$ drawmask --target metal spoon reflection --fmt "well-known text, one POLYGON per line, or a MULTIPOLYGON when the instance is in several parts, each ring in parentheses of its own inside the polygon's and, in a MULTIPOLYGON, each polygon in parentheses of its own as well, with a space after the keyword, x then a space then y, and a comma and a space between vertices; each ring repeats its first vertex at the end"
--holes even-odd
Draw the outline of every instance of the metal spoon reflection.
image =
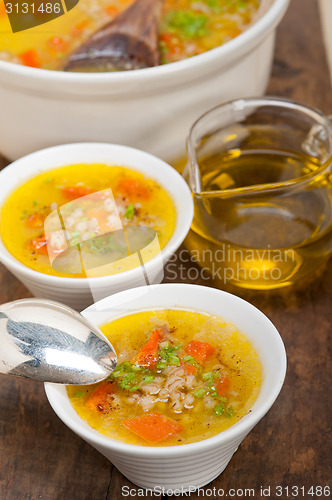
POLYGON ((112 346, 99 329, 92 325, 82 316, 72 309, 59 303, 40 299, 23 299, 0 306, 0 373, 14 375, 39 381, 64 384, 85 385, 96 383, 108 377, 116 367, 117 357, 112 346))

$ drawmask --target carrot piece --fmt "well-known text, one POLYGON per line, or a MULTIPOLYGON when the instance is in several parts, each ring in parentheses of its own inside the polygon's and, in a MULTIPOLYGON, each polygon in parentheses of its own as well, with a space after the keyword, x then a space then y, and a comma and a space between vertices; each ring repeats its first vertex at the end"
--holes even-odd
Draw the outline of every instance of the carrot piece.
POLYGON ((229 391, 231 386, 231 382, 229 378, 225 374, 218 382, 216 386, 216 390, 218 394, 218 396, 224 397, 229 391))
POLYGON ((160 34, 160 39, 162 43, 162 44, 168 52, 168 54, 172 56, 180 54, 183 50, 183 43, 180 39, 180 38, 175 35, 171 33, 166 32, 160 34))
POLYGON ((79 198, 90 194, 93 192, 90 188, 83 186, 66 186, 62 188, 62 190, 63 194, 70 200, 74 200, 79 198))
POLYGON ((196 367, 185 362, 182 362, 182 368, 184 369, 185 373, 185 375, 191 375, 195 373, 196 371, 196 367))
POLYGON ((106 410, 108 401, 108 396, 114 393, 116 388, 114 383, 109 382, 105 382, 98 387, 91 395, 85 403, 85 406, 90 409, 96 410, 102 412, 106 410))
POLYGON ((29 246, 31 251, 38 254, 48 256, 47 245, 47 241, 45 235, 42 235, 32 240, 31 239, 28 243, 28 247, 29 246))
POLYGON ((118 8, 112 5, 111 5, 107 7, 106 7, 105 11, 111 18, 115 18, 119 13, 120 12, 118 8))
POLYGON ((62 52, 68 49, 68 43, 61 37, 57 36, 53 36, 48 40, 48 44, 50 48, 56 51, 62 52))
POLYGON ((1 4, 0 5, 0 17, 7 15, 6 9, 6 5, 3 3, 1 4))
POLYGON ((45 217, 41 214, 39 213, 31 214, 31 215, 25 219, 25 225, 30 228, 32 229, 41 228, 44 226, 45 217))
POLYGON ((162 330, 156 328, 152 333, 148 341, 139 352, 132 360, 132 363, 139 366, 148 367, 154 367, 158 360, 158 349, 162 330))
POLYGON ((71 29, 71 35, 76 36, 80 35, 88 26, 89 23, 88 20, 84 20, 80 22, 79 22, 75 27, 71 29))
POLYGON ((183 430, 183 427, 174 420, 159 413, 150 413, 136 418, 123 420, 122 424, 135 434, 144 439, 151 442, 160 442, 179 433, 183 430))
POLYGON ((23 64, 23 65, 36 68, 40 68, 40 64, 39 57, 36 50, 35 49, 31 49, 19 54, 19 58, 20 58, 23 64))
POLYGON ((193 357, 196 361, 200 363, 204 363, 214 354, 215 350, 213 346, 206 342, 192 340, 188 344, 185 349, 186 352, 193 357))
POLYGON ((150 195, 150 192, 144 182, 139 180, 127 177, 123 177, 119 182, 117 186, 117 191, 124 195, 128 197, 134 197, 146 199, 149 199, 150 195))

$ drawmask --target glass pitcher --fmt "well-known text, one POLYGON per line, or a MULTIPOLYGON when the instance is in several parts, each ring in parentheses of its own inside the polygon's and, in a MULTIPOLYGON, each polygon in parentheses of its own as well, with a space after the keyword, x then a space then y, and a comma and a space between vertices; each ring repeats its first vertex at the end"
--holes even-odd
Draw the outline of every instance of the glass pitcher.
POLYGON ((273 98, 251 98, 235 100, 220 106, 203 115, 192 127, 188 140, 188 160, 186 175, 194 197, 195 213, 191 230, 185 243, 192 256, 209 275, 221 284, 231 283, 240 287, 255 289, 268 289, 291 285, 296 281, 309 276, 327 261, 332 251, 332 155, 331 122, 319 111, 296 102, 273 98))

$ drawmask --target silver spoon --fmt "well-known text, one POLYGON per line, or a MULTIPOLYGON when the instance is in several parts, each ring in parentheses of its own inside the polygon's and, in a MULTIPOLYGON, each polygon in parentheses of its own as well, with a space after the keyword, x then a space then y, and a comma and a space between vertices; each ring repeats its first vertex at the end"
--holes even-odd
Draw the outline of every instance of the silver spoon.
POLYGON ((92 325, 82 316, 72 309, 59 303, 40 299, 24 299, 0 305, 0 373, 22 377, 44 382, 50 382, 63 384, 84 385, 94 384, 108 377, 116 367, 117 357, 112 346, 100 330, 92 325))

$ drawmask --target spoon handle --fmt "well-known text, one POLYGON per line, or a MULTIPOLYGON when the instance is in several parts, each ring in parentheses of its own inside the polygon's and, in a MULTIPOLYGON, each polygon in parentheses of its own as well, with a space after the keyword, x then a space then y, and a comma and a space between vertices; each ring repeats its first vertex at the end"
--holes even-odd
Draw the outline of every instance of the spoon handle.
POLYGON ((23 363, 31 361, 32 357, 25 354, 21 351, 13 339, 7 326, 9 321, 10 321, 5 311, 0 306, 0 373, 5 374, 15 374, 15 369, 23 363))

